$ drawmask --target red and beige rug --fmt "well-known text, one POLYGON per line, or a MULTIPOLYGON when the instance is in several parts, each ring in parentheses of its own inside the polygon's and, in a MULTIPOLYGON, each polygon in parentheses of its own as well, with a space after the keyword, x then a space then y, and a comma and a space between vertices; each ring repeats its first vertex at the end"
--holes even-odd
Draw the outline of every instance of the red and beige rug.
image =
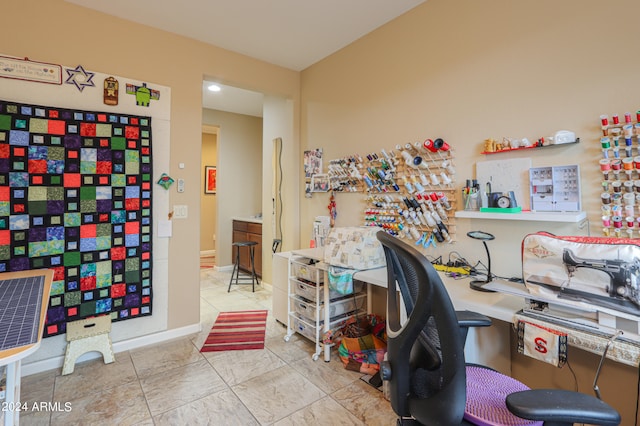
POLYGON ((220 312, 200 352, 227 351, 233 350, 262 349, 264 348, 267 315, 267 310, 250 310, 246 311, 220 312))

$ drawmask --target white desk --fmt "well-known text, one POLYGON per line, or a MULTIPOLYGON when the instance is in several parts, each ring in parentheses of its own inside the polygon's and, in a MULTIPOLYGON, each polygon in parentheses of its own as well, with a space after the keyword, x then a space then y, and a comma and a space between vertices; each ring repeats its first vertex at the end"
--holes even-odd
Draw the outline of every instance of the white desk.
MULTIPOLYGON (((510 329, 515 313, 524 307, 524 298, 501 293, 494 293, 480 292, 470 289, 468 279, 456 280, 448 277, 441 273, 440 275, 456 310, 468 310, 477 312, 503 322, 495 322, 492 327, 474 329, 470 329, 465 347, 465 356, 468 362, 479 363, 495 369, 505 374, 510 374, 510 329)), ((387 272, 386 267, 356 272, 353 278, 371 285, 387 288, 387 272)), ((294 255, 304 256, 322 263, 323 257, 323 250, 319 248, 292 251, 294 255)), ((325 346, 324 355, 326 361, 330 361, 330 347, 325 346)), ((368 311, 371 312, 371 287, 368 285, 368 311)), ((324 285, 324 300, 329 300, 329 285, 324 285)), ((329 310, 325 308, 325 329, 329 324, 329 310)), ((323 268, 321 263, 315 265, 323 268)))
MULTIPOLYGON (((518 320, 517 312, 526 307, 525 299, 531 297, 523 286, 518 286, 519 291, 513 291, 490 293, 470 290, 468 279, 453 279, 440 272, 441 277, 456 310, 467 310, 477 312, 496 320, 491 327, 470 329, 465 348, 466 361, 486 365, 506 374, 510 374, 511 329, 518 320)), ((555 322, 527 318, 527 320, 567 333, 570 345, 601 356, 608 341, 608 337, 583 332, 572 327, 559 325, 555 322)), ((637 366, 640 359, 640 343, 625 341, 618 339, 607 352, 607 358, 632 366, 637 366)), ((368 284, 368 311, 371 312, 371 285, 387 288, 386 268, 358 271, 353 278, 368 284)), ((295 250, 294 253, 322 262, 323 252, 322 248, 295 250)), ((514 287, 513 283, 500 280, 493 280, 491 288, 514 287)), ((328 285, 324 285, 325 300, 328 299, 328 285)), ((325 348, 325 360, 329 360, 329 348, 325 348)), ((325 325, 330 322, 325 318, 325 325)), ((532 297, 544 301, 539 297, 532 297)))
MULTIPOLYGON (((26 317, 19 320, 21 326, 25 329, 34 329, 37 333, 37 340, 33 343, 23 344, 19 346, 14 345, 0 351, 0 366, 7 365, 6 395, 4 409, 4 426, 12 426, 19 423, 19 416, 21 408, 20 393, 21 371, 21 360, 34 352, 39 348, 42 338, 53 275, 53 270, 43 269, 30 271, 10 272, 0 274, 0 281, 28 278, 41 276, 45 278, 42 284, 40 305, 32 308, 39 314, 32 317, 26 317)), ((7 298, 2 299, 5 312, 9 312, 25 302, 24 300, 18 301, 22 295, 21 291, 15 290, 7 293, 7 298)), ((6 330, 6 335, 15 334, 13 330, 6 330)), ((0 336, 3 342, 7 340, 4 336, 0 336)), ((29 302, 36 302, 36 301, 29 298, 29 302)), ((5 318, 6 322, 14 320, 5 318)), ((20 316, 24 313, 15 312, 20 316)))
MULTIPOLYGON (((501 293, 478 292, 470 288, 468 279, 455 279, 448 277, 443 273, 439 273, 442 280, 456 310, 465 310, 474 311, 500 321, 487 328, 469 328, 465 349, 465 358, 467 362, 485 365, 505 374, 510 374, 511 370, 510 349, 511 351, 510 330, 515 313, 524 307, 524 298, 501 293)), ((378 286, 387 288, 387 268, 371 269, 354 274, 354 279, 378 286)), ((371 292, 368 290, 368 304, 371 299, 371 292)), ((371 309, 370 303, 367 308, 371 309)))

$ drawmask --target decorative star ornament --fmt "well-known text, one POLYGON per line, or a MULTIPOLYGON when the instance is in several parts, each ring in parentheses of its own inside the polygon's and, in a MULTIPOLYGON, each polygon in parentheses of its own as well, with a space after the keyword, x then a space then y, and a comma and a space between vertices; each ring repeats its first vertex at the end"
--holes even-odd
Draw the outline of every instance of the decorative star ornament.
POLYGON ((67 68, 66 71, 68 75, 67 80, 66 78, 65 83, 70 84, 74 84, 81 93, 85 87, 96 87, 92 80, 95 74, 96 73, 86 71, 80 64, 75 69, 71 69, 67 68))

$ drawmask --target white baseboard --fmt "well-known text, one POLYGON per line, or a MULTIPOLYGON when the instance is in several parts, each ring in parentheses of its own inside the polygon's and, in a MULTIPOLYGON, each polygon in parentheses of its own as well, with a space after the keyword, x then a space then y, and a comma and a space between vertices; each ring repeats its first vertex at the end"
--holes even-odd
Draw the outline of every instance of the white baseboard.
MULTIPOLYGON (((200 323, 166 331, 130 339, 124 341, 113 343, 113 347, 114 353, 122 352, 146 346, 153 344, 171 340, 200 332, 201 328, 200 323)), ((64 356, 60 356, 38 361, 28 364, 21 365, 21 376, 27 376, 55 369, 62 368, 64 361, 64 356)), ((85 354, 78 358, 77 362, 85 361, 102 357, 101 353, 93 351, 85 354)))
POLYGON ((220 266, 216 266, 218 265, 214 266, 214 270, 222 272, 229 272, 233 270, 234 265, 220 266))

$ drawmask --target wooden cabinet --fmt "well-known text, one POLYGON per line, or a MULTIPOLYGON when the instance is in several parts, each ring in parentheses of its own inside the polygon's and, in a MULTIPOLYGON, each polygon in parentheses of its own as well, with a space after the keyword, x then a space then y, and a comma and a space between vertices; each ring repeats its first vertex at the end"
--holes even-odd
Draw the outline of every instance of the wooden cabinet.
MULTIPOLYGON (((258 244, 254 248, 254 257, 255 271, 258 276, 261 277, 262 265, 262 224, 238 220, 233 220, 233 229, 232 242, 249 241, 255 242, 258 244)), ((240 268, 247 272, 251 272, 251 268, 249 248, 245 247, 240 247, 240 268)), ((232 245, 232 261, 235 262, 235 257, 237 248, 232 245)))

